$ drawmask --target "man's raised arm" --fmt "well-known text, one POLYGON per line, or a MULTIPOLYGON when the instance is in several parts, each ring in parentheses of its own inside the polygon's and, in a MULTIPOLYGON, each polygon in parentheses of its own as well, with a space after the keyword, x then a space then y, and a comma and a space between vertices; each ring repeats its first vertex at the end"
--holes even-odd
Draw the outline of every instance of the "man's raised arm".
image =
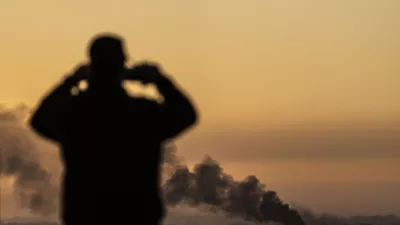
POLYGON ((162 96, 164 101, 157 107, 158 109, 154 119, 156 132, 162 140, 172 138, 178 135, 182 132, 196 123, 198 119, 198 115, 193 105, 187 96, 183 93, 178 88, 174 83, 173 80, 161 73, 157 66, 148 64, 143 64, 135 67, 136 74, 134 71, 133 79, 137 79, 144 83, 144 84, 151 83, 155 84, 158 90, 162 96))
POLYGON ((63 134, 65 115, 67 108, 67 103, 74 97, 71 93, 71 88, 75 85, 81 80, 81 76, 75 73, 73 75, 66 78, 62 83, 57 85, 51 92, 49 95, 44 98, 35 112, 32 116, 30 120, 30 125, 35 131, 41 135, 54 141, 58 142, 62 141, 64 136, 63 134))
POLYGON ((198 116, 196 111, 193 105, 189 99, 176 87, 172 80, 164 76, 161 76, 156 83, 158 89, 160 93, 163 97, 164 101, 161 105, 161 113, 165 114, 160 116, 164 120, 163 122, 166 127, 163 129, 165 138, 170 138, 175 136, 193 125, 197 122, 198 116))

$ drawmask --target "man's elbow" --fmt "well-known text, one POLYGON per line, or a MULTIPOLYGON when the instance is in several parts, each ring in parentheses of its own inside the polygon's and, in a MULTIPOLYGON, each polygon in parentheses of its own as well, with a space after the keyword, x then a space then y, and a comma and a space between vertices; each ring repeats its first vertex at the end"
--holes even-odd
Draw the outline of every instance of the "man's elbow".
POLYGON ((194 110, 192 115, 191 122, 191 126, 192 126, 196 125, 199 121, 199 114, 194 110))
POLYGON ((38 118, 36 114, 35 114, 29 119, 28 123, 29 127, 36 131, 40 131, 41 130, 40 127, 40 123, 38 118))
POLYGON ((196 110, 195 109, 191 109, 190 112, 187 113, 186 120, 186 128, 188 128, 194 126, 198 123, 199 119, 199 116, 196 110))
POLYGON ((49 138, 50 135, 51 137, 50 133, 43 124, 38 121, 35 119, 31 119, 28 124, 33 131, 39 135, 44 137, 49 138))
POLYGON ((34 114, 30 119, 28 123, 28 124, 32 130, 41 135, 47 137, 51 136, 51 132, 48 129, 46 125, 48 123, 44 121, 38 115, 34 114))
POLYGON ((59 143, 61 139, 60 137, 62 137, 55 131, 57 130, 51 130, 50 127, 46 126, 46 123, 43 123, 42 121, 32 118, 29 122, 29 124, 30 128, 40 136, 46 139, 56 143, 59 143))

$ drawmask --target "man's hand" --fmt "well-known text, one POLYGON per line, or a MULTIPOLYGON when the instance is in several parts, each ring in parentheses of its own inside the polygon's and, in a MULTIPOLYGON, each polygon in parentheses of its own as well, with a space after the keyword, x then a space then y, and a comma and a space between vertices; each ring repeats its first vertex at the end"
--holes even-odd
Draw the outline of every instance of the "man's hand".
POLYGON ((72 86, 76 85, 81 81, 87 79, 90 73, 90 66, 88 65, 80 65, 75 71, 73 74, 67 77, 66 78, 64 82, 65 83, 72 86))
POLYGON ((167 79, 160 70, 158 66, 156 64, 152 63, 143 63, 135 66, 130 70, 130 75, 129 73, 128 79, 133 80, 137 80, 143 83, 143 84, 147 84, 152 83, 157 84, 160 82, 167 80, 167 79))

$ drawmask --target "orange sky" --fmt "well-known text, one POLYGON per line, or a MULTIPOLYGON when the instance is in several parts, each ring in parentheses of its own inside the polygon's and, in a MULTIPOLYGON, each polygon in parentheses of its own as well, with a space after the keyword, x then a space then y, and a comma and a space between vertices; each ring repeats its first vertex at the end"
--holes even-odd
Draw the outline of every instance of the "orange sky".
MULTIPOLYGON (((364 182, 396 182, 400 187, 400 175, 389 173, 399 164, 400 156, 395 150, 399 150, 400 94, 400 2, 396 0, 366 0, 306 1, 226 0, 214 1, 156 0, 136 1, 128 0, 110 1, 88 0, 54 1, 48 0, 32 1, 14 0, 0 2, 0 25, 2 32, 0 47, 0 102, 12 105, 22 102, 32 105, 64 74, 70 71, 85 58, 86 45, 93 35, 102 31, 117 32, 126 38, 129 54, 133 60, 150 59, 161 63, 164 67, 192 96, 201 111, 201 125, 180 142, 182 154, 190 160, 197 160, 205 153, 216 156, 230 167, 234 174, 252 174, 256 167, 260 176, 266 173, 273 173, 270 182, 278 182, 278 194, 280 189, 291 199, 311 202, 304 204, 321 206, 321 210, 336 211, 343 208, 347 203, 357 201, 356 196, 345 203, 332 203, 329 192, 324 192, 312 199, 304 199, 307 189, 302 183, 311 182, 314 188, 319 186, 319 177, 332 176, 336 182, 351 185, 352 180, 346 174, 352 164, 341 160, 347 160, 349 149, 359 169, 347 174, 364 177, 364 182), (347 133, 338 138, 335 132, 332 139, 313 136, 296 143, 295 138, 303 137, 300 133, 276 139, 262 132, 273 129, 309 127, 317 124, 330 127, 339 125, 349 127, 360 126, 365 128, 381 126, 394 132, 374 132, 372 140, 364 135, 362 139, 355 133, 347 133), (251 167, 242 166, 250 160, 268 159, 269 154, 279 155, 283 148, 283 153, 273 162, 259 162, 251 167), (314 149, 309 151, 292 143, 306 145, 312 142, 314 137, 321 141, 320 152, 314 149), (379 169, 376 175, 367 176, 377 156, 379 169), (244 155, 246 143, 260 143, 248 155, 244 155), (297 192, 292 191, 287 184, 291 180, 301 189, 297 192), (319 170, 318 175, 313 175, 312 181, 305 177, 312 170, 319 170), (212 139, 209 134, 220 131, 229 133, 228 137, 223 137, 216 133, 212 139), (340 162, 330 160, 334 152, 340 155, 340 162), (259 133, 251 139, 245 139, 249 131, 259 133), (307 157, 318 158, 320 162, 304 161, 307 157), (336 166, 342 168, 336 173, 330 173, 336 166), (286 160, 305 153, 305 157, 286 160), (379 181, 374 178, 384 176, 387 180, 379 181), (242 137, 240 142, 234 140, 236 136, 242 137), (279 141, 290 144, 280 145, 279 141), (292 169, 300 166, 303 170, 292 169), (292 174, 297 171, 303 175, 292 174)), ((383 199, 370 211, 383 209, 389 201, 383 199)), ((370 212, 362 204, 359 212, 370 212)), ((384 186, 367 192, 366 197, 384 186)), ((263 176, 267 183, 271 177, 263 176)))

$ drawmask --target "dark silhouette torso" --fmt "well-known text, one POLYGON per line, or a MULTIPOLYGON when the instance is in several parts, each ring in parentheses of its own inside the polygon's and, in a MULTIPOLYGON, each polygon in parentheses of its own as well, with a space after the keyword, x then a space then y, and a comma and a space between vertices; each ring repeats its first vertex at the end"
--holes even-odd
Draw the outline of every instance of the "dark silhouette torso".
POLYGON ((143 221, 147 224, 159 224, 165 214, 160 191, 161 145, 165 140, 174 138, 197 122, 197 113, 192 103, 167 75, 163 73, 156 64, 140 63, 127 68, 122 37, 110 34, 97 36, 89 46, 90 64, 80 66, 74 73, 65 77, 42 101, 30 121, 30 125, 36 132, 60 145, 62 153, 64 168, 61 215, 63 224, 67 225, 94 224, 125 224, 143 221), (125 80, 134 80, 145 84, 155 84, 163 100, 162 104, 142 98, 130 98, 120 84, 125 80), (71 89, 77 86, 82 79, 88 81, 89 89, 75 97, 71 95, 71 89))
POLYGON ((61 141, 65 170, 63 197, 63 217, 69 224, 82 223, 86 221, 101 222, 118 220, 128 222, 139 216, 145 216, 150 210, 153 218, 143 218, 148 221, 153 220, 152 224, 162 218, 164 211, 159 190, 159 184, 161 152, 160 148, 162 140, 159 134, 163 126, 158 119, 158 104, 149 100, 137 98, 131 98, 121 89, 112 93, 107 93, 103 95, 89 91, 76 97, 69 102, 65 116, 64 140, 61 141))

